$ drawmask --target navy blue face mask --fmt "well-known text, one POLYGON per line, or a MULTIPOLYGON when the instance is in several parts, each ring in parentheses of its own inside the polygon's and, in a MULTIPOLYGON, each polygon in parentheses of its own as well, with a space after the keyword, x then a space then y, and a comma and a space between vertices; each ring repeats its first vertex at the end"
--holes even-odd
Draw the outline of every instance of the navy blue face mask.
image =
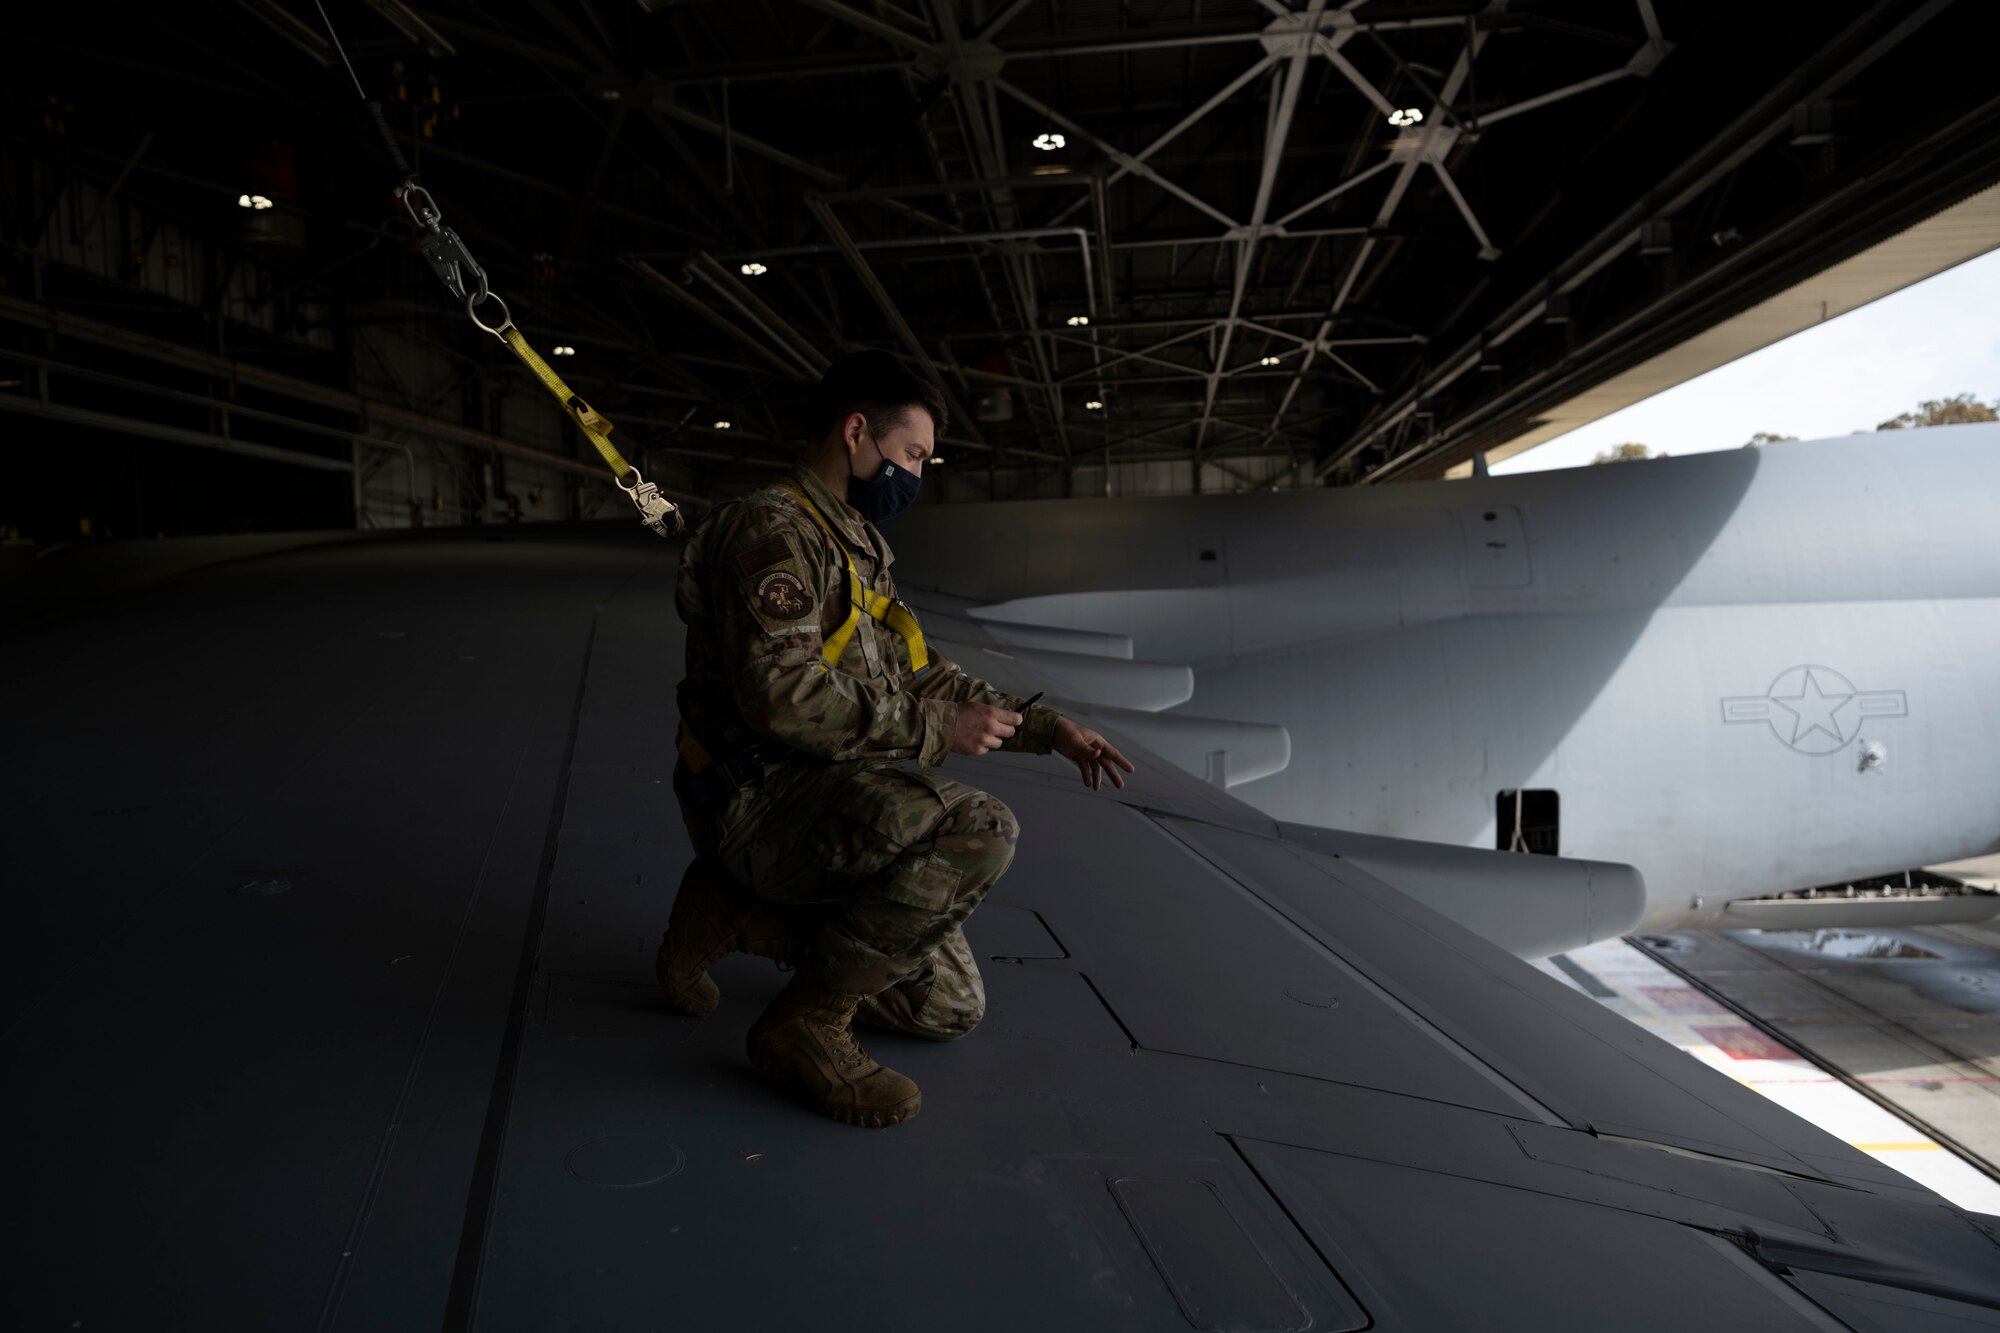
POLYGON ((868 521, 881 524, 896 516, 916 500, 921 484, 920 477, 885 459, 876 476, 864 480, 850 472, 847 502, 868 521))

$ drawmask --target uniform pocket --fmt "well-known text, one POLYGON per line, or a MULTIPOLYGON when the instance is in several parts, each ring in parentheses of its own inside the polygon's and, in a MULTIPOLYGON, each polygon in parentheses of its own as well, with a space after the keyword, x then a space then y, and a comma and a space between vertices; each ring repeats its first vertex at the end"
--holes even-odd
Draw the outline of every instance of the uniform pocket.
POLYGON ((880 897, 942 918, 950 913, 960 892, 963 870, 945 857, 934 852, 924 855, 901 873, 889 876, 879 889, 880 897))
POLYGON ((922 786, 934 797, 941 813, 966 800, 975 790, 962 783, 927 770, 912 768, 900 768, 899 772, 905 777, 922 786))
MULTIPOLYGON (((962 802, 970 789, 950 779, 920 770, 900 768, 893 770, 901 788, 890 807, 883 812, 884 834, 902 848, 912 848, 935 839, 952 806, 962 802)), ((889 900, 941 916, 951 912, 962 888, 963 868, 956 859, 931 849, 911 859, 906 852, 903 870, 888 877, 880 891, 889 900)))

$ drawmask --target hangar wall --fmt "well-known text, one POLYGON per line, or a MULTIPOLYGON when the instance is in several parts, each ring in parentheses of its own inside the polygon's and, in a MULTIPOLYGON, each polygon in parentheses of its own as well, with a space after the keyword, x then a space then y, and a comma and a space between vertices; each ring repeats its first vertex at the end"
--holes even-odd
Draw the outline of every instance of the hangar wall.
MULTIPOLYGON (((626 517, 605 471, 556 406, 501 347, 469 327, 453 340, 435 337, 436 302, 447 299, 415 256, 403 290, 366 292, 341 283, 341 261, 309 270, 307 245, 324 254, 336 239, 308 235, 320 222, 301 208, 239 206, 219 181, 207 216, 172 216, 134 200, 125 182, 146 170, 144 139, 123 159, 69 141, 60 108, 50 109, 38 135, 0 145, 7 204, 0 221, 0 432, 0 538, 17 547, 234 532, 398 528, 626 517)), ((336 241, 351 259, 403 238, 387 226, 336 241)), ((629 429, 616 438, 629 455, 644 458, 645 431, 629 429)), ((259 168, 244 178, 267 190, 287 175, 259 168)), ((664 460, 647 474, 667 485, 686 484, 664 460)), ((514 303, 525 325, 538 307, 538 292, 514 303)))

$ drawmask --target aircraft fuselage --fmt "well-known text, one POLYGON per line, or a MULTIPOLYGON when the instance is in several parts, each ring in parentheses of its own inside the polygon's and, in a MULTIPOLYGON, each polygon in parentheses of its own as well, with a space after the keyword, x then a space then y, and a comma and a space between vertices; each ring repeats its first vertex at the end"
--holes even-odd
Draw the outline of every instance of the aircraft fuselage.
POLYGON ((940 507, 916 510, 896 536, 909 575, 993 604, 998 618, 1132 635, 1136 657, 1195 667, 1189 713, 1284 724, 1293 739, 1289 766, 1234 792, 1281 820, 1492 848, 1513 823, 1502 791, 1555 792, 1554 834, 1562 854, 1633 863, 1649 883, 1646 929, 1721 920, 1725 903, 2000 850, 2000 424, 1876 434, 1511 477, 1362 489, 940 507))

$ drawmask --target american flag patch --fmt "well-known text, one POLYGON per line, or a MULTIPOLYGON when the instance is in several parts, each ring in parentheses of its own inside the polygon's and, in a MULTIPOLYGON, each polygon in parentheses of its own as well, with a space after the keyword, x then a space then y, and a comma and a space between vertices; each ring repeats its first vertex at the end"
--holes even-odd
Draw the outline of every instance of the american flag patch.
POLYGON ((764 571, 793 559, 793 554, 790 545, 782 535, 772 535, 744 551, 737 557, 738 567, 745 577, 753 578, 764 571))

